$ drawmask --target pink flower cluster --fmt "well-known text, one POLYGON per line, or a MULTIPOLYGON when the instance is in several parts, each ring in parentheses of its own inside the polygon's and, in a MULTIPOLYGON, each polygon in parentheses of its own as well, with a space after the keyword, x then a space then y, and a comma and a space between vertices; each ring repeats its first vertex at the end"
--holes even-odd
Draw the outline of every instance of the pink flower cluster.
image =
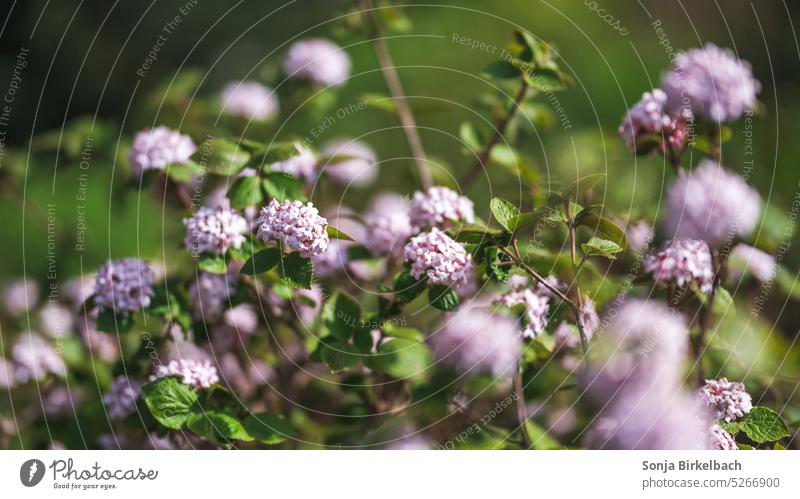
POLYGON ((183 135, 166 127, 162 127, 140 131, 135 135, 129 157, 135 173, 138 177, 146 171, 154 169, 164 169, 169 163, 181 164, 186 163, 197 148, 189 136, 183 135))
POLYGON ((710 429, 709 434, 709 448, 712 450, 738 450, 738 447, 732 435, 725 430, 718 424, 713 424, 710 429))
POLYGON ((699 389, 698 393, 701 400, 714 411, 715 417, 719 419, 723 419, 728 422, 741 418, 753 408, 751 396, 746 390, 744 384, 736 382, 729 382, 725 377, 717 380, 706 380, 705 385, 699 389))
POLYGON ((17 338, 12 348, 11 354, 16 368, 14 375, 17 381, 24 383, 31 380, 43 380, 47 374, 54 374, 62 377, 66 375, 66 367, 62 358, 53 346, 37 333, 27 332, 17 338))
POLYGON ((739 279, 745 271, 749 271, 759 280, 765 282, 772 280, 775 276, 777 271, 777 264, 774 256, 744 243, 739 243, 732 251, 729 258, 729 268, 730 274, 733 279, 739 279))
POLYGON ((432 228, 447 229, 455 222, 461 221, 471 223, 474 219, 474 206, 471 200, 446 187, 434 186, 423 192, 415 192, 413 200, 410 206, 410 217, 412 225, 416 230, 423 230, 432 228))
POLYGON ((677 180, 670 189, 667 196, 667 203, 666 229, 670 236, 682 239, 704 239, 710 246, 715 247, 736 235, 747 236, 756 228, 761 212, 761 198, 757 191, 751 187, 737 174, 727 170, 712 160, 705 159, 688 175, 677 180))
POLYGON ((416 280, 426 276, 429 284, 436 284, 456 287, 466 283, 470 273, 473 269, 472 258, 463 245, 455 241, 438 229, 434 228, 429 232, 420 234, 412 238, 404 248, 404 257, 406 261, 411 263, 411 273, 416 280))
POLYGON ((224 104, 224 110, 229 114, 242 117, 251 120, 267 120, 275 116, 278 109, 278 100, 274 91, 257 82, 241 82, 235 81, 227 84, 222 91, 222 97, 224 104))
POLYGON ((196 256, 202 253, 210 253, 218 255, 224 254, 231 248, 238 249, 245 240, 245 235, 249 229, 247 221, 235 210, 225 207, 210 208, 202 207, 190 218, 185 218, 183 222, 187 229, 184 245, 196 256))
POLYGON ((390 193, 381 193, 375 197, 365 218, 368 237, 364 241, 365 245, 375 256, 396 255, 402 252, 403 245, 413 232, 408 211, 409 207, 406 199, 398 194, 390 193))
POLYGON ((315 181, 317 174, 317 158, 312 150, 299 142, 293 144, 298 154, 287 159, 273 163, 269 165, 271 170, 285 173, 303 180, 308 183, 315 181))
POLYGON ((155 373, 150 378, 151 381, 170 376, 176 376, 180 378, 182 383, 198 388, 208 388, 219 381, 219 379, 216 367, 212 366, 209 360, 198 361, 190 359, 181 359, 177 360, 172 360, 167 364, 158 366, 155 373))
POLYGON ((531 289, 523 287, 511 290, 497 299, 495 303, 511 309, 521 308, 524 313, 524 327, 522 331, 522 336, 529 339, 537 337, 543 333, 547 324, 547 315, 549 311, 549 297, 538 294, 531 289))
POLYGON ((304 204, 299 201, 293 201, 287 200, 281 203, 273 198, 266 207, 262 208, 258 222, 258 237, 267 242, 283 243, 307 258, 320 255, 328 249, 329 239, 327 232, 328 223, 326 219, 320 216, 318 211, 311 202, 304 204))
POLYGON ((710 252, 707 244, 703 241, 697 240, 686 239, 682 240, 675 240, 665 246, 662 250, 647 256, 644 263, 645 271, 651 273, 656 282, 672 282, 679 286, 683 286, 692 282, 696 283, 701 291, 707 293, 711 291, 713 285, 714 273, 710 252))
POLYGON ((696 48, 680 53, 675 57, 673 66, 664 76, 662 87, 667 96, 669 105, 673 110, 688 108, 693 114, 718 122, 725 122, 734 120, 753 107, 756 101, 756 95, 761 89, 760 83, 753 77, 750 64, 741 60, 729 49, 723 49, 710 43, 703 48, 696 48))
POLYGON ((672 149, 679 150, 685 146, 687 131, 687 124, 692 118, 691 113, 685 112, 677 116, 670 113, 666 108, 667 96, 661 89, 655 89, 651 92, 645 92, 640 101, 630 108, 618 130, 626 145, 631 151, 636 151, 642 140, 653 135, 658 139, 663 138, 672 149))
POLYGON ((462 372, 489 372, 497 376, 510 376, 516 368, 521 350, 521 341, 516 322, 507 316, 494 314, 476 304, 464 304, 456 313, 445 315, 445 325, 430 337, 431 345, 437 360, 453 367, 462 372))
POLYGON ((324 170, 332 179, 347 186, 362 187, 371 183, 378 175, 377 158, 374 152, 368 145, 361 141, 345 139, 339 139, 326 144, 321 153, 326 159, 324 170))
POLYGON ((110 390, 103 396, 103 401, 107 409, 109 417, 113 419, 123 419, 135 412, 137 401, 141 396, 142 392, 138 383, 130 379, 126 376, 119 376, 113 380, 110 390))
POLYGON ((309 38, 298 41, 291 45, 283 61, 283 69, 287 76, 305 79, 318 86, 338 86, 344 83, 350 74, 351 64, 350 58, 340 47, 326 39, 318 38, 309 38))
POLYGON ((125 258, 110 261, 99 269, 95 278, 95 290, 94 301, 100 310, 113 310, 117 313, 128 314, 149 306, 151 299, 154 294, 155 275, 147 263, 139 259, 131 258, 125 258))

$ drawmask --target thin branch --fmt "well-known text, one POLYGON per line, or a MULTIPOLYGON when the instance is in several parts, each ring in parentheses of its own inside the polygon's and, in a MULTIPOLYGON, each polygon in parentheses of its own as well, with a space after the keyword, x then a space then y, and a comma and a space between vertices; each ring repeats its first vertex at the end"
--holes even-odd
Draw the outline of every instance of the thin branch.
POLYGON ((360 0, 360 6, 372 30, 372 42, 374 51, 379 63, 385 81, 395 105, 396 114, 400 122, 408 144, 414 158, 419 179, 424 190, 432 186, 432 177, 429 170, 426 156, 413 114, 408 104, 406 96, 381 30, 380 26, 375 16, 371 0, 360 0))
POLYGON ((495 124, 495 133, 486 146, 481 150, 475 163, 462 180, 460 184, 461 189, 466 192, 477 179, 482 169, 489 160, 492 148, 498 144, 504 135, 509 123, 516 114, 521 104, 525 98, 529 87, 526 82, 522 80, 520 89, 515 97, 511 107, 504 117, 495 124))
POLYGON ((528 418, 526 400, 525 402, 524 388, 522 380, 522 371, 521 366, 517 366, 513 382, 516 401, 517 415, 521 433, 523 446, 527 449, 531 449, 531 439, 527 429, 527 422, 528 418))

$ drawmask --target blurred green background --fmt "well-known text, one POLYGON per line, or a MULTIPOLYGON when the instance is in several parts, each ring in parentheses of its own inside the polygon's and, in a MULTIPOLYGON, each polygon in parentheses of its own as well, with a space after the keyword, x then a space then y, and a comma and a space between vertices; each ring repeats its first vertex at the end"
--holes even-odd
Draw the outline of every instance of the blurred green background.
MULTIPOLYGON (((209 102, 228 80, 267 78, 292 39, 313 35, 330 37, 346 48, 354 62, 353 75, 338 96, 337 108, 358 102, 364 93, 386 92, 370 45, 363 38, 345 33, 340 16, 353 7, 346 1, 253 1, 227 2, 189 1, 117 2, 97 1, 17 1, 5 7, 0 68, 8 81, 21 48, 30 50, 13 106, 2 169, 23 171, 21 184, 6 186, 0 207, 5 223, 1 279, 24 273, 41 279, 48 267, 48 214, 59 276, 64 278, 93 269, 108 258, 135 253, 151 258, 167 257, 176 249, 181 222, 148 194, 126 187, 130 175, 124 149, 134 131, 160 123, 191 129, 191 119, 171 100, 186 68, 197 68, 203 77, 196 96, 197 103, 209 102), (95 115, 94 148, 88 172, 85 251, 76 251, 81 140, 59 131, 86 128, 95 115), (136 74, 167 22, 177 15, 181 17, 143 78, 136 74)), ((800 110, 797 74, 800 54, 790 18, 797 16, 797 2, 701 1, 559 0, 454 0, 445 2, 411 2, 402 10, 411 22, 410 30, 392 33, 389 45, 415 109, 427 152, 455 172, 464 172, 472 162, 456 139, 462 120, 477 121, 476 112, 488 117, 475 98, 490 87, 479 72, 497 57, 453 42, 453 33, 501 47, 519 27, 553 43, 577 85, 556 96, 569 126, 562 127, 558 118, 520 135, 520 148, 542 177, 543 189, 565 178, 597 172, 610 173, 601 194, 621 218, 657 217, 662 190, 671 177, 657 158, 634 158, 624 150, 615 130, 627 108, 658 82, 669 61, 652 23, 658 20, 675 51, 711 42, 732 48, 752 65, 762 85, 763 111, 753 122, 754 154, 752 180, 777 211, 778 226, 798 189, 798 144, 789 128, 800 110)), ((416 187, 407 147, 392 115, 371 108, 336 121, 320 142, 342 135, 364 137, 386 160, 378 186, 410 193, 416 187)), ((321 116, 300 111, 281 125, 246 132, 266 141, 293 133, 305 137, 321 116)), ((485 218, 488 189, 521 192, 512 174, 498 170, 490 185, 486 180, 471 193, 485 218)), ((724 151, 726 165, 740 172, 744 166, 742 122, 724 151)), ((362 207, 371 189, 341 193, 343 203, 362 207)), ((790 252, 791 268, 798 264, 798 252, 790 252)))

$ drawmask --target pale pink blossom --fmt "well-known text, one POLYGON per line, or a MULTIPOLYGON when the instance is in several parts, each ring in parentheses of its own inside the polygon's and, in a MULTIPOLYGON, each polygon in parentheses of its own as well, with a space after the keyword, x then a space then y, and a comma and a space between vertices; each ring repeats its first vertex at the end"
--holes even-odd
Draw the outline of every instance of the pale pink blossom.
POLYGON ((307 38, 296 42, 291 45, 283 61, 283 69, 288 77, 304 79, 318 86, 341 86, 349 76, 351 67, 350 57, 339 47, 331 41, 321 38, 307 38))
POLYGON ((286 159, 269 164, 270 171, 282 172, 307 182, 313 182, 317 177, 317 158, 313 151, 308 147, 296 141, 292 146, 296 149, 297 154, 286 159))
POLYGON ((729 382, 725 377, 717 380, 706 380, 705 385, 698 390, 699 397, 707 406, 713 410, 716 418, 725 420, 727 422, 739 419, 751 411, 753 407, 751 396, 746 390, 744 384, 737 382, 729 382))
POLYGON ((14 375, 18 382, 23 383, 33 380, 42 381, 49 373, 62 377, 66 376, 66 367, 62 358, 52 345, 45 340, 42 336, 34 332, 27 332, 18 336, 11 349, 11 356, 16 367, 14 375))
POLYGON ((695 48, 677 54, 672 66, 663 78, 662 87, 667 96, 669 107, 674 110, 687 109, 697 116, 706 118, 715 122, 726 122, 736 120, 746 112, 752 109, 756 102, 756 94, 761 90, 761 85, 753 76, 750 64, 740 59, 729 49, 723 49, 709 42, 702 48, 695 48))
POLYGON ((126 376, 118 376, 113 381, 109 390, 103 397, 103 401, 106 407, 109 417, 113 419, 123 419, 132 414, 136 411, 136 405, 138 400, 142 394, 139 384, 135 381, 130 379, 126 376))
POLYGON ((227 84, 222 91, 222 97, 224 104, 224 111, 229 114, 256 121, 268 120, 274 117, 278 110, 278 99, 274 91, 257 82, 244 82, 234 81, 227 84))
POLYGON ((711 160, 705 159, 689 174, 676 180, 667 194, 665 231, 672 237, 683 239, 702 239, 714 248, 736 236, 746 237, 756 228, 761 213, 762 201, 757 191, 746 183, 741 176, 724 168, 711 160))
POLYGON ((37 283, 31 279, 25 278, 21 278, 6 284, 2 294, 4 308, 13 316, 21 315, 35 308, 38 302, 39 296, 39 289, 37 283))
POLYGON ((389 255, 396 256, 401 253, 404 245, 413 232, 409 215, 409 204, 406 198, 396 193, 384 192, 377 195, 372 201, 365 217, 366 225, 366 231, 370 236, 364 239, 364 244, 375 256, 385 256, 389 255))
POLYGON ((657 282, 673 283, 680 287, 692 283, 696 283, 700 291, 707 293, 711 291, 713 285, 714 273, 711 256, 708 246, 704 241, 684 239, 686 240, 675 240, 669 243, 660 251, 652 253, 645 258, 644 265, 645 271, 652 274, 653 279, 657 282))
POLYGON ((154 294, 155 275, 148 264, 142 260, 131 258, 124 258, 110 261, 98 270, 95 279, 95 303, 100 310, 112 310, 116 313, 124 315, 135 312, 149 305, 154 294))
POLYGON ((281 203, 273 199, 266 207, 262 208, 258 223, 258 237, 264 241, 285 244, 288 248, 299 252, 301 256, 307 258, 320 255, 328 249, 329 239, 327 232, 328 224, 327 220, 319 215, 318 211, 311 202, 304 204, 299 201, 285 201, 281 203))
POLYGON ((738 450, 738 447, 732 435, 726 431, 718 424, 714 424, 710 427, 709 434, 709 448, 713 450, 738 450))
POLYGON ((164 170, 168 164, 186 164, 197 148, 189 136, 183 135, 166 127, 162 127, 140 131, 135 135, 129 157, 135 173, 138 177, 148 170, 164 170))
POLYGON ((246 239, 245 234, 250 230, 246 219, 235 210, 223 207, 215 208, 202 207, 189 218, 184 218, 183 222, 186 227, 187 231, 184 243, 187 249, 191 249, 192 255, 197 256, 203 253, 209 253, 217 255, 224 255, 230 248, 239 249, 246 239))
POLYGON ((471 200, 446 187, 434 186, 423 192, 415 192, 409 211, 412 226, 418 231, 432 228, 447 229, 458 221, 470 223, 474 221, 474 206, 471 200))
POLYGON ((404 249, 404 255, 405 261, 411 263, 411 275, 416 279, 427 278, 429 284, 451 286, 456 287, 465 283, 473 267, 471 255, 467 252, 462 244, 455 241, 438 229, 434 228, 429 232, 420 234, 411 239, 404 249))
POLYGON ((326 174, 338 182, 347 186, 362 187, 371 183, 378 175, 377 159, 375 153, 366 143, 357 140, 337 139, 327 144, 321 151, 321 155, 326 158, 323 167, 326 174))
POLYGON ((522 345, 516 321, 505 315, 492 313, 484 307, 470 303, 462 305, 458 312, 445 314, 443 327, 431 335, 429 339, 437 360, 453 367, 462 372, 489 372, 496 376, 511 376, 516 368, 522 345))
POLYGON ((197 361, 189 359, 171 360, 168 364, 158 366, 155 373, 150 378, 151 381, 170 376, 175 376, 179 378, 182 383, 198 388, 208 388, 219 381, 216 367, 212 366, 209 360, 201 361, 197 361))
POLYGON ((770 281, 776 276, 777 266, 774 256, 744 243, 740 243, 734 248, 729 256, 729 275, 734 279, 738 280, 742 276, 744 272, 749 272, 759 280, 765 282, 770 281))

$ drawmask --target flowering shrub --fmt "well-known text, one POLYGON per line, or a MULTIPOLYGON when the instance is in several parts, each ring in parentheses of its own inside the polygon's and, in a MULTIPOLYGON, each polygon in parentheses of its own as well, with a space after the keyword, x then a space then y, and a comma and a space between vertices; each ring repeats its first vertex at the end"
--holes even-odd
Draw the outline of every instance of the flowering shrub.
POLYGON ((35 427, 54 418, 53 438, 69 448, 84 445, 62 424, 70 406, 98 427, 87 430, 87 446, 143 448, 378 447, 391 448, 511 448, 717 449, 797 447, 782 413, 800 409, 779 397, 796 373, 796 352, 785 340, 777 350, 790 352, 773 374, 744 354, 762 349, 750 330, 764 326, 759 316, 771 291, 797 300, 774 230, 761 223, 773 207, 723 153, 732 125, 755 109, 761 86, 748 63, 713 45, 678 53, 659 85, 603 127, 620 127, 608 154, 627 166, 636 156, 662 164, 664 206, 636 206, 610 194, 618 182, 601 173, 577 175, 537 160, 529 147, 555 118, 549 109, 575 82, 550 44, 527 32, 516 32, 501 56, 481 72, 492 84, 476 101, 489 106, 489 127, 476 117, 450 127, 463 160, 451 165, 427 155, 413 116, 425 107, 404 94, 381 33, 391 22, 360 10, 343 17, 337 31, 368 40, 352 44, 307 37, 290 42, 269 66, 206 94, 199 78, 179 82, 185 95, 167 101, 183 115, 150 129, 125 129, 124 183, 140 205, 160 208, 137 216, 136 225, 161 229, 164 246, 158 253, 94 240, 107 257, 81 260, 81 274, 53 293, 34 279, 13 279, 3 287, 0 389, 31 418, 10 429, 0 412, 0 444, 19 447, 45 446, 35 427), (360 125, 371 126, 389 112, 393 131, 404 136, 411 152, 394 159, 371 133, 349 139, 320 135, 355 111, 360 125), (343 104, 354 67, 349 54, 372 46, 390 96, 372 92, 354 107, 343 104), (296 115, 316 123, 305 136, 293 135, 280 122, 296 115), (462 439, 462 428, 479 420, 479 433, 462 439))

